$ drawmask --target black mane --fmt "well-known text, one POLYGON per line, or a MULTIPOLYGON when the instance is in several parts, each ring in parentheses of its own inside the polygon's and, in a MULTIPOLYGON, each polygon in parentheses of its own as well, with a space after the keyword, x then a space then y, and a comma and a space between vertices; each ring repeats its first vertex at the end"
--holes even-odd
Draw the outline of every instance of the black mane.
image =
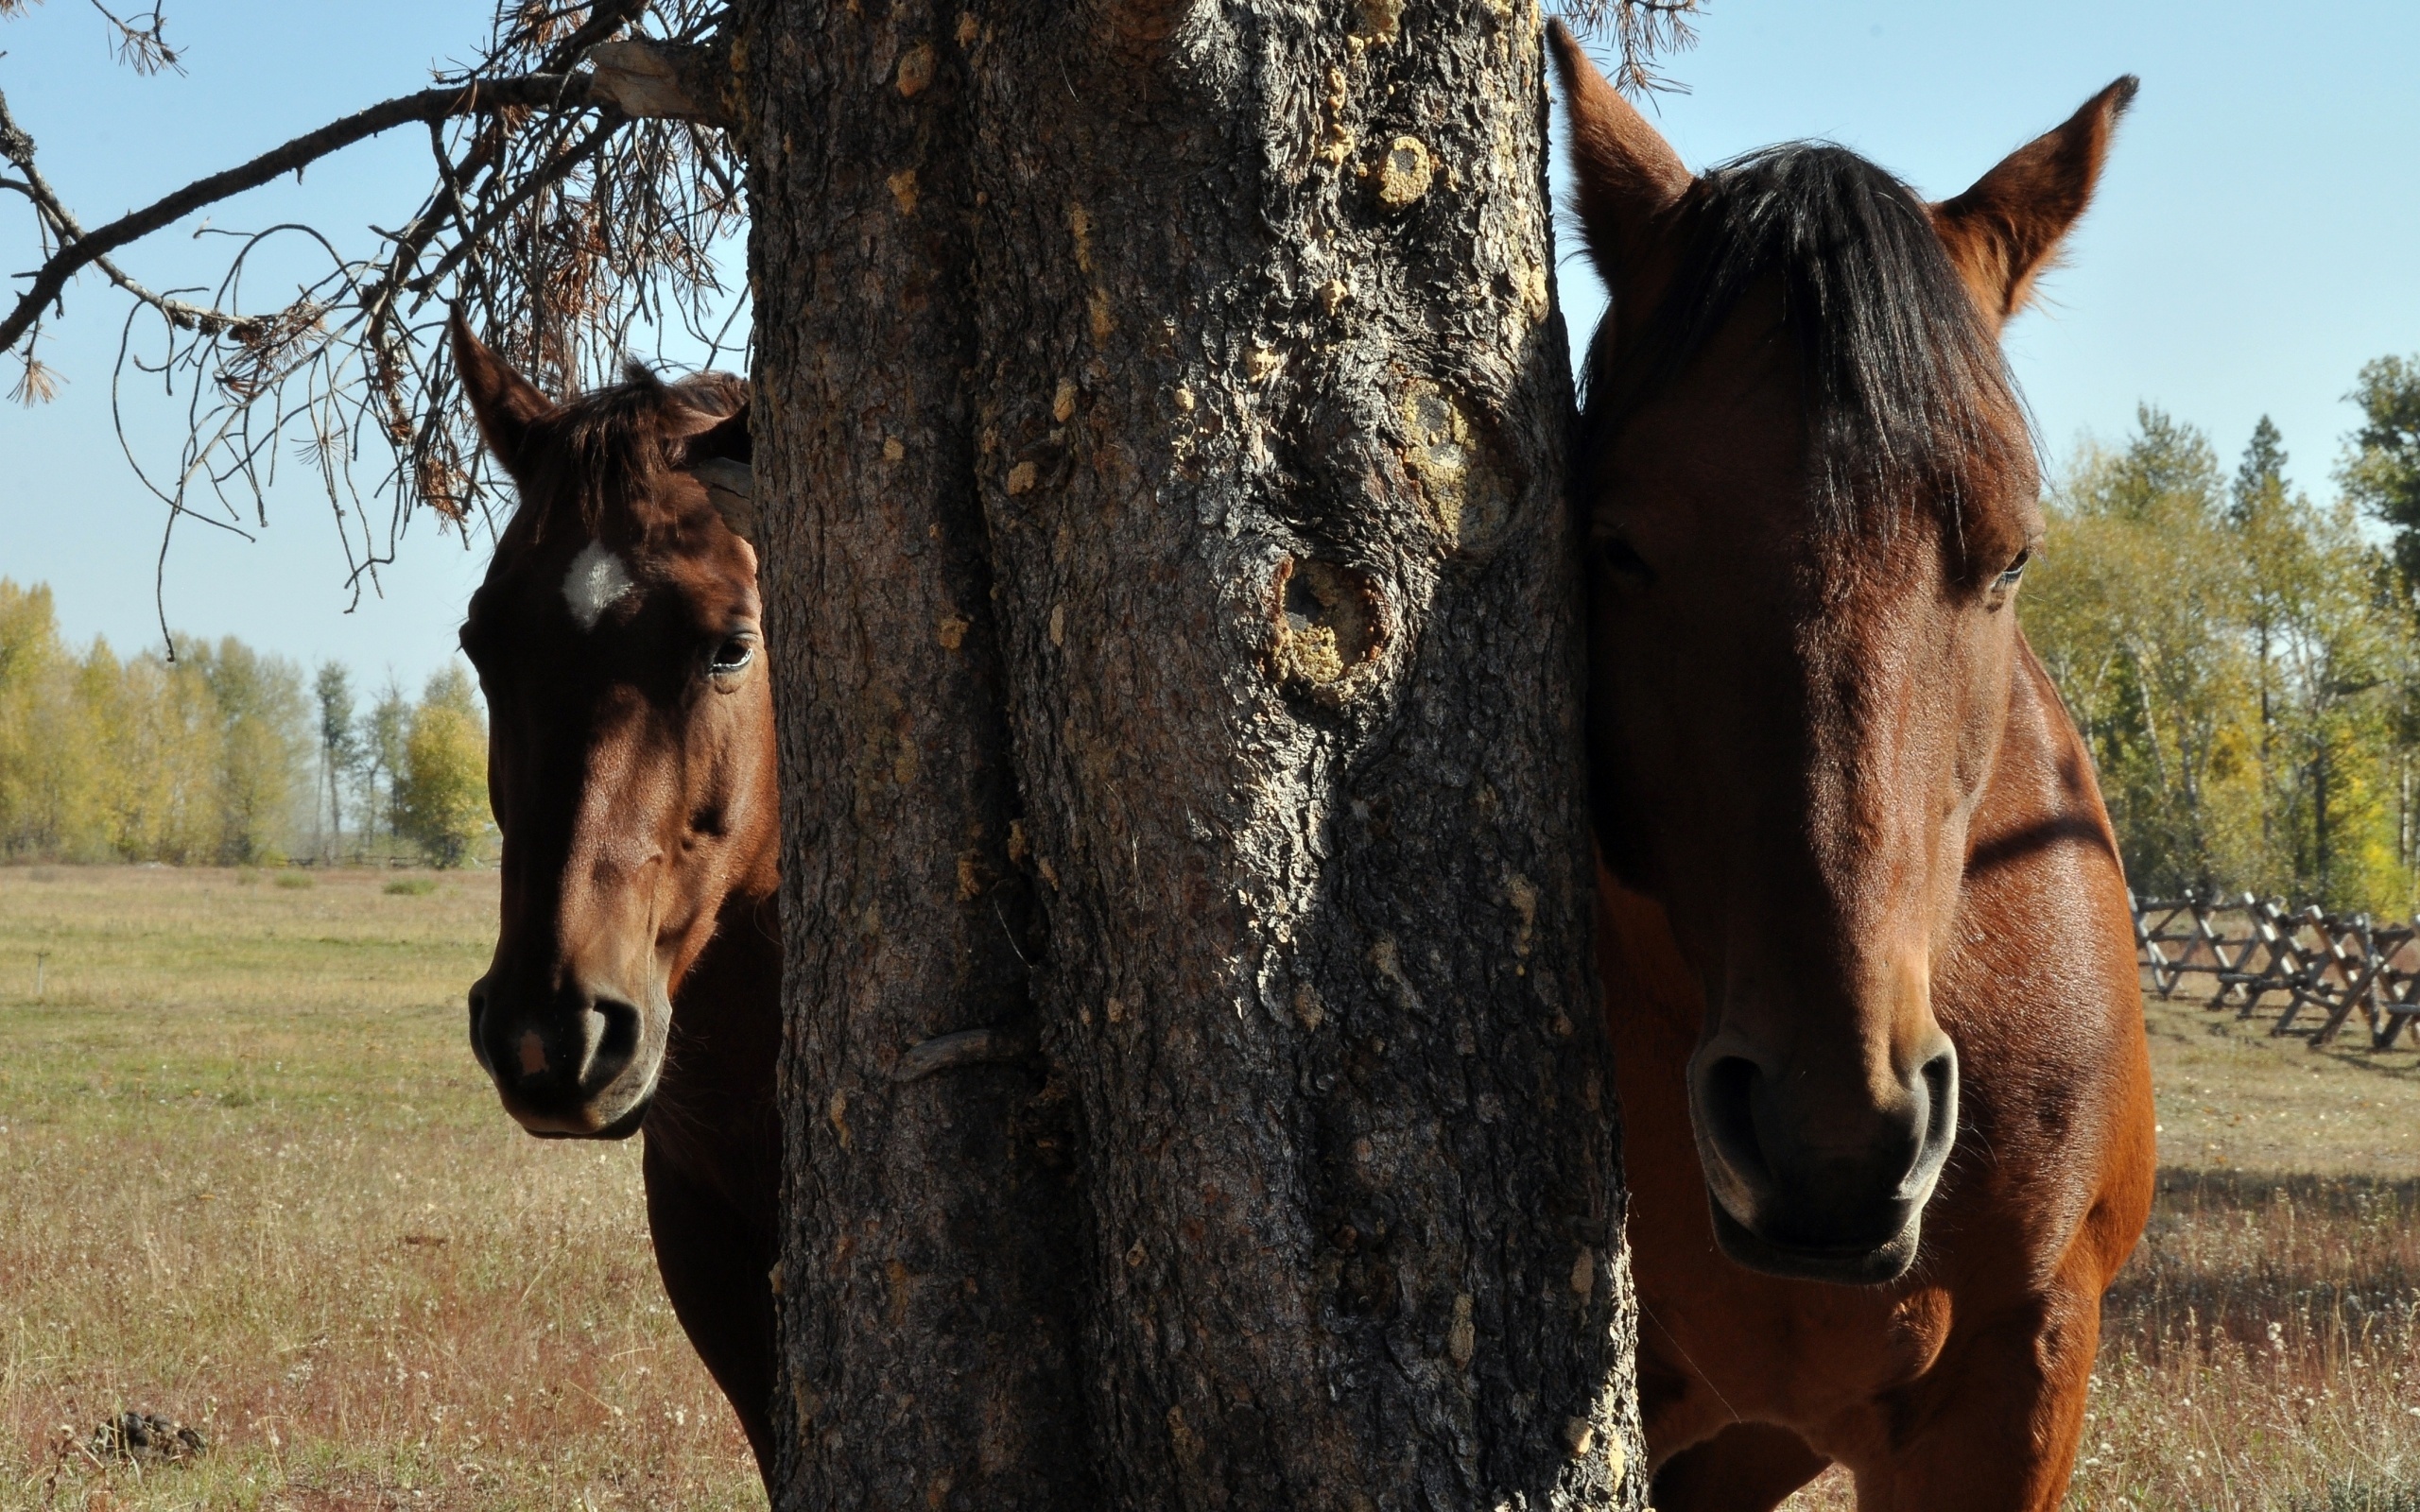
POLYGON ((1978 468, 1994 469, 2031 455, 2031 438, 1995 333, 1986 327, 1914 190, 1837 144, 1795 143, 1766 148, 1710 170, 1694 184, 1683 213, 1692 236, 1675 282, 1634 352, 1616 363, 1610 319, 1600 325, 1589 357, 1580 444, 1584 456, 1605 442, 1630 410, 1676 379, 1754 284, 1770 274, 1780 280, 1786 318, 1801 352, 1810 498, 1829 524, 1843 530, 1878 507, 1884 527, 1905 502, 1927 497, 1955 516, 1978 468), (2020 417, 2021 442, 1993 417, 2012 412, 2020 417))

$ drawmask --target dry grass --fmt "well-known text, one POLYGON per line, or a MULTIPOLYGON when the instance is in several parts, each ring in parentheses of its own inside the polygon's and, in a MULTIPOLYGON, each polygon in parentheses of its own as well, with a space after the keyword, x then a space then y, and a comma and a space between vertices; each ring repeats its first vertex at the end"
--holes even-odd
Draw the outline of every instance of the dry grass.
MULTIPOLYGON (((634 1146, 532 1142, 505 1121, 462 1042, 460 992, 482 966, 493 925, 493 877, 322 871, 296 888, 256 872, 0 868, 0 1508, 745 1508, 764 1504, 736 1427, 668 1315, 646 1241, 634 1146), (125 1409, 181 1418, 201 1428, 210 1451, 184 1466, 98 1465, 74 1445, 125 1409), (35 952, 46 950, 44 1003, 32 1001, 35 952)), ((2312 1052, 2221 1013, 2151 1005, 2165 1170, 2151 1232, 2110 1299, 2092 1420, 2070 1506, 2335 1512, 2420 1512, 2420 1053, 2312 1052)), ((1849 1507, 1846 1484, 1831 1477, 1793 1499, 1795 1512, 1849 1507)))
POLYGON ((640 1198, 636 1145, 534 1142, 504 1119, 462 1041, 461 991, 483 966, 493 919, 493 874, 435 877, 433 891, 392 893, 390 872, 317 873, 305 888, 226 871, 0 868, 0 1508, 734 1508, 764 1505, 737 1425, 679 1333, 655 1276, 640 1198), (199 1427, 210 1450, 189 1465, 99 1463, 78 1447, 104 1418, 126 1409, 158 1413, 199 1427), (32 1000, 35 952, 46 951, 43 1003, 32 1000))
MULTIPOLYGON (((2163 1168, 2150 1229, 2104 1305, 2103 1342, 2081 1463, 2066 1504, 2080 1512, 2123 1507, 2251 1512, 2420 1512, 2420 1054, 2364 1052, 2357 1035, 2321 1053, 2265 1033, 2272 1012, 2252 1022, 2182 1003, 2149 1003, 2163 1168)), ((1844 1476, 1833 1472, 1786 1504, 1794 1512, 1843 1512, 1855 1503, 1844 1476)))

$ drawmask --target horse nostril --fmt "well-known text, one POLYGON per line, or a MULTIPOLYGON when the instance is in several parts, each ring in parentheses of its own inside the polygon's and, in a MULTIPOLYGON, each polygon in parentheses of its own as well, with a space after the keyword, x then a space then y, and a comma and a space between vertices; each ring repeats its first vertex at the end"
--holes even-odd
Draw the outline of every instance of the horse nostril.
POLYGON ((1928 1095, 1930 1106, 1927 1133, 1947 1132, 1938 1128, 1944 1113, 1954 1108, 1957 1091, 1958 1072, 1954 1053, 1945 1050, 1927 1062, 1921 1072, 1928 1095))
POLYGON ((526 1076, 534 1076, 544 1074, 546 1069, 547 1057, 542 1038, 535 1030, 523 1032, 518 1042, 518 1059, 521 1072, 526 1076))
POLYGON ((614 999, 597 999, 589 1010, 600 1022, 593 1052, 589 1076, 600 1082, 613 1080, 636 1057, 643 1029, 642 1014, 634 1005, 614 999))
POLYGON ((1736 1179, 1750 1188, 1762 1189, 1771 1186, 1771 1170, 1756 1126, 1754 1106, 1763 1073, 1756 1063, 1742 1057, 1722 1057, 1709 1063, 1701 1074, 1699 1104, 1710 1143, 1736 1179))
POLYGON ((1922 1065, 1919 1074, 1926 1100, 1924 1125, 1910 1174, 1912 1181, 1927 1184, 1937 1176, 1956 1138, 1959 1102, 1959 1073, 1954 1046, 1945 1045, 1922 1065))

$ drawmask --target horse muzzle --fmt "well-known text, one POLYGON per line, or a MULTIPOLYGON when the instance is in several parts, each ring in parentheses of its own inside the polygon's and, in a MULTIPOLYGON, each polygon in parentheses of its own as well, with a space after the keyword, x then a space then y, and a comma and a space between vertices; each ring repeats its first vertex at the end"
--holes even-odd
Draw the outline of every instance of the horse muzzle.
POLYGON ((1856 1285, 1886 1284, 1901 1278, 1917 1259, 1924 1209, 1933 1194, 1957 1135, 1958 1071, 1955 1050, 1944 1035, 1893 1096, 1876 1103, 1860 1096, 1829 1102, 1815 1096, 1802 1077, 1716 1043, 1702 1050, 1691 1065, 1689 1103, 1718 1243, 1727 1257, 1743 1267, 1779 1277, 1856 1285))
POLYGON ((652 1012, 621 998, 592 992, 570 983, 544 992, 517 992, 503 987, 493 973, 474 986, 469 994, 470 1037, 475 1056, 495 1084, 505 1109, 531 1134, 550 1138, 626 1138, 641 1125, 660 1074, 668 1005, 652 1012))

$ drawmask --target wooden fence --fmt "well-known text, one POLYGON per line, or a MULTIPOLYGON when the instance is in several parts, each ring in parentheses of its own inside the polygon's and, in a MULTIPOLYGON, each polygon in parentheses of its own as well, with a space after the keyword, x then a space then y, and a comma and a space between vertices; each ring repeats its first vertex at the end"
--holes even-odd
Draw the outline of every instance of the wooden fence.
POLYGON ((2136 901, 2135 924, 2146 988, 2165 999, 2210 986, 2205 1006, 2214 1010, 2234 1006, 2238 1019, 2252 1019, 2268 1004, 2277 1008, 2272 1035, 2304 1034, 2314 1047, 2332 1041, 2358 1014, 2375 1050, 2390 1049, 2420 1012, 2420 930, 2411 923, 2373 921, 2367 915, 2333 916, 2310 906, 2297 913, 2247 894, 2229 902, 2199 899, 2136 901))

